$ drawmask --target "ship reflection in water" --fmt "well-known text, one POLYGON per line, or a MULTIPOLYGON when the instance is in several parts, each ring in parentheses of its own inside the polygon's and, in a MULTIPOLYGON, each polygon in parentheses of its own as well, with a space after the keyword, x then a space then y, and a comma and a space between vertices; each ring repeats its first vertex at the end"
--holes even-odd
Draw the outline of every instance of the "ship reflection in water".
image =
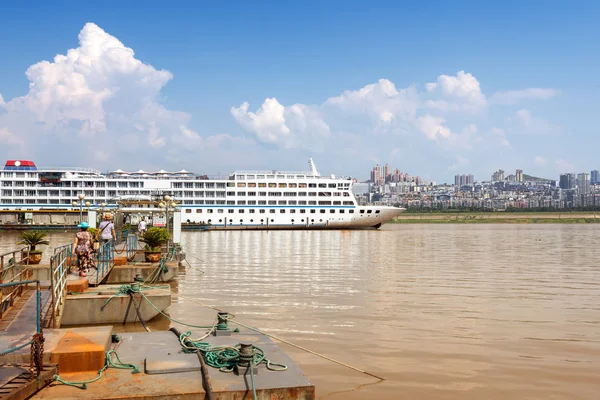
MULTIPOLYGON (((193 267, 178 279, 178 296, 169 310, 172 317, 201 324, 211 323, 216 312, 200 304, 210 305, 236 314, 238 320, 387 379, 378 383, 372 378, 282 344, 316 386, 319 398, 338 399, 595 399, 600 391, 600 254, 600 226, 578 225, 400 225, 389 224, 376 231, 216 231, 207 233, 183 232, 183 246, 193 267)), ((153 324, 161 330, 169 325, 158 319, 153 324)))

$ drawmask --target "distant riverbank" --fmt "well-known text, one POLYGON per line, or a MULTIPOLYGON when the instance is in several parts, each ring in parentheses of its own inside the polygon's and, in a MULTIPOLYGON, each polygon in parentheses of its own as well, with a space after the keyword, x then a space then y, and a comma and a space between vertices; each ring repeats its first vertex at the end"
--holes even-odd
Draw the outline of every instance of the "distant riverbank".
POLYGON ((506 223, 510 224, 533 223, 600 223, 600 212, 521 212, 517 213, 511 212, 467 212, 445 213, 416 213, 412 212, 402 214, 389 222, 396 223, 506 223))

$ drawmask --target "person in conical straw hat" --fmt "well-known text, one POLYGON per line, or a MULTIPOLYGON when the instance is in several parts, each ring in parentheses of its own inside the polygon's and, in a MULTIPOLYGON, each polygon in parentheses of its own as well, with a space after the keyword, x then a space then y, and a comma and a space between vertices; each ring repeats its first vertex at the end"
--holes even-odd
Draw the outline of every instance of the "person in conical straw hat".
POLYGON ((116 236, 115 229, 113 221, 112 223, 113 217, 111 213, 104 214, 104 220, 100 223, 96 236, 96 240, 100 239, 101 243, 103 244, 111 240, 111 239, 116 240, 116 236))

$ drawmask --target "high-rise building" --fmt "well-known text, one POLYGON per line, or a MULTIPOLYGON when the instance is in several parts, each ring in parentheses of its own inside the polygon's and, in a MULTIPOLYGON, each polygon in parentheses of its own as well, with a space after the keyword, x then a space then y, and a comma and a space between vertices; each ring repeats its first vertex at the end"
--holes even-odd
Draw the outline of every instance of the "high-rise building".
POLYGON ((455 176, 455 186, 472 185, 474 184, 474 178, 472 174, 458 174, 456 175, 455 176))
POLYGON ((596 170, 592 170, 590 176, 591 174, 591 180, 590 178, 591 184, 600 184, 600 171, 596 170))
POLYGON ((373 169, 371 173, 371 182, 372 182, 377 185, 382 184, 383 178, 382 169, 381 167, 378 163, 373 169))
POLYGON ((575 189, 576 185, 576 181, 575 174, 573 173, 567 173, 565 174, 561 174, 559 180, 559 187, 562 189, 566 190, 575 189))
POLYGON ((500 169, 493 173, 491 180, 494 182, 504 181, 505 179, 503 170, 500 169))
POLYGON ((523 170, 517 168, 515 176, 515 180, 518 182, 523 182, 523 170))
POLYGON ((589 194, 590 192, 590 174, 586 173, 581 173, 577 175, 577 185, 578 193, 581 194, 589 194))
POLYGON ((390 165, 386 163, 384 170, 384 176, 386 180, 389 180, 391 175, 391 169, 390 165))

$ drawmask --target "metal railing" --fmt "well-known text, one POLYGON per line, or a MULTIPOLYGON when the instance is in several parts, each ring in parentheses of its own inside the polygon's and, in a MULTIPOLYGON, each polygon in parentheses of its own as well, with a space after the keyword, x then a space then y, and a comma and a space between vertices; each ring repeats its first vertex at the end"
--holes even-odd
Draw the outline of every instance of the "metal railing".
POLYGON ((34 369, 36 374, 39 377, 43 368, 43 341, 44 343, 41 320, 42 303, 41 294, 41 286, 39 280, 24 280, 4 283, 0 283, 0 290, 3 290, 7 288, 23 287, 27 285, 35 283, 36 285, 36 332, 28 342, 11 348, 0 350, 0 356, 4 356, 11 353, 18 351, 30 345, 32 346, 31 355, 31 371, 33 375, 34 369))
POLYGON ((128 260, 131 260, 136 255, 138 246, 138 236, 136 235, 129 235, 126 240, 126 255, 128 260))
POLYGON ((62 316, 62 312, 64 307, 67 288, 67 277, 73 255, 72 254, 72 244, 67 244, 55 248, 54 253, 50 258, 51 304, 48 313, 44 319, 44 327, 49 328, 58 328, 60 325, 60 320, 62 316))
POLYGON ((101 244, 99 248, 97 253, 96 272, 96 283, 99 284, 114 265, 114 241, 110 240, 106 242, 101 244))
MULTIPOLYGON (((29 247, 23 247, 0 255, 0 284, 6 284, 17 281, 23 281, 31 278, 32 271, 28 268, 29 260, 29 247)), ((20 297, 23 293, 23 285, 4 285, 0 290, 0 320, 4 313, 13 305, 16 298, 20 297)))
POLYGON ((118 230, 116 233, 116 244, 122 243, 122 242, 126 241, 129 236, 129 230, 127 229, 121 229, 123 230, 118 230))

